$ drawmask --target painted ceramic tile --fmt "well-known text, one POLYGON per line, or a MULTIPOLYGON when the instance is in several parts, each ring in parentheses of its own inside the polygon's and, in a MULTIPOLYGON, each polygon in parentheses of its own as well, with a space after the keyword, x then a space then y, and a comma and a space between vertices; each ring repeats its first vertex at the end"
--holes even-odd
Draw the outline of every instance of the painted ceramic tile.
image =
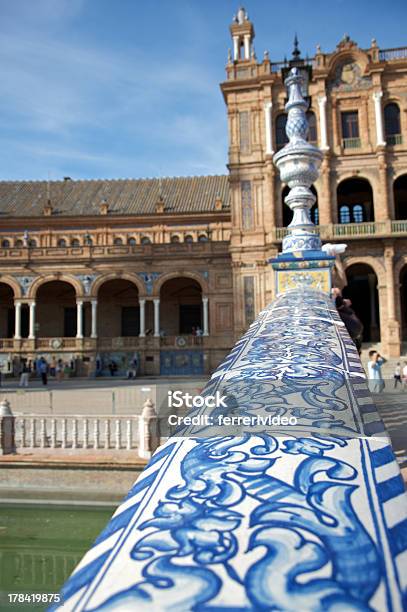
POLYGON ((406 607, 407 568, 407 504, 400 472, 368 389, 356 350, 327 295, 313 291, 285 293, 261 313, 214 374, 205 390, 208 394, 228 384, 238 398, 241 383, 249 382, 249 396, 239 404, 249 414, 259 410, 298 412, 299 425, 285 434, 266 427, 261 431, 241 431, 240 435, 213 435, 211 428, 197 432, 184 430, 158 450, 105 529, 63 588, 63 610, 214 611, 299 610, 317 612, 344 610, 401 610, 406 607), (274 391, 262 394, 262 384, 274 386, 274 391))

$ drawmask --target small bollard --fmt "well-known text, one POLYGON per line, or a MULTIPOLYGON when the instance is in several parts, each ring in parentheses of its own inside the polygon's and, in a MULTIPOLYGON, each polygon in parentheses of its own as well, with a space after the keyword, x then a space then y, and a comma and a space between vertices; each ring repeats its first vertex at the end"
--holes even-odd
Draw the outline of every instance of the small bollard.
POLYGON ((9 401, 5 399, 0 402, 0 454, 3 455, 16 453, 15 438, 15 417, 11 410, 9 401))
POLYGON ((158 417, 153 403, 151 399, 147 399, 144 404, 142 412, 139 418, 139 444, 138 451, 139 457, 149 459, 154 452, 160 444, 159 425, 158 417))

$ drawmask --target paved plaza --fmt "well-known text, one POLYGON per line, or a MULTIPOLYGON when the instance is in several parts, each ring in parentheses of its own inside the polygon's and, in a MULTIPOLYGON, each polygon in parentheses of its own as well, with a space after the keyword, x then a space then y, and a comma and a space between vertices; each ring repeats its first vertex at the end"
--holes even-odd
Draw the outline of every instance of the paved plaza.
POLYGON ((41 380, 33 379, 28 388, 20 388, 18 380, 10 379, 3 380, 3 384, 0 390, 0 399, 7 399, 10 403, 14 414, 77 415, 136 415, 140 413, 147 398, 151 399, 159 410, 161 405, 167 405, 167 392, 178 390, 188 391, 193 394, 199 394, 207 382, 207 378, 201 377, 146 377, 130 380, 117 377, 109 378, 82 378, 67 379, 60 382, 51 378, 46 386, 42 385, 41 380))

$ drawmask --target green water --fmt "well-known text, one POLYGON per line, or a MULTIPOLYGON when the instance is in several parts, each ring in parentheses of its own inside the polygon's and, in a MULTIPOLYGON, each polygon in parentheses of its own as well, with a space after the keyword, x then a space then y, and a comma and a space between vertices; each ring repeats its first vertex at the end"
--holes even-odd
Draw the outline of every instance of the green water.
POLYGON ((109 520, 115 509, 45 505, 37 506, 0 504, 0 612, 12 611, 44 610, 49 606, 45 604, 21 603, 9 603, 8 593, 57 593, 67 578, 109 520))

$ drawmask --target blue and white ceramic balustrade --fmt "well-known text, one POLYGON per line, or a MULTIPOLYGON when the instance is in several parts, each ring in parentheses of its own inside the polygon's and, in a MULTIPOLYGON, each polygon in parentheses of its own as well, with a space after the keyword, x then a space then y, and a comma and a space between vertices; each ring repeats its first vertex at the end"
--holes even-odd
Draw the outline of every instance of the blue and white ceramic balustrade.
POLYGON ((407 503, 404 484, 388 438, 367 387, 365 375, 356 350, 329 296, 331 258, 326 256, 308 217, 313 198, 309 188, 316 177, 321 154, 306 142, 305 104, 301 96, 299 75, 294 71, 286 82, 290 89, 288 129, 290 143, 275 156, 284 180, 292 187, 287 203, 295 210, 290 234, 284 242, 284 253, 273 262, 280 286, 279 297, 261 313, 211 377, 202 396, 225 396, 226 407, 194 408, 190 414, 196 421, 179 429, 155 454, 100 536, 62 589, 63 603, 54 607, 65 612, 103 610, 148 612, 227 611, 254 612, 270 610, 313 612, 364 611, 401 611, 407 608, 407 503))

